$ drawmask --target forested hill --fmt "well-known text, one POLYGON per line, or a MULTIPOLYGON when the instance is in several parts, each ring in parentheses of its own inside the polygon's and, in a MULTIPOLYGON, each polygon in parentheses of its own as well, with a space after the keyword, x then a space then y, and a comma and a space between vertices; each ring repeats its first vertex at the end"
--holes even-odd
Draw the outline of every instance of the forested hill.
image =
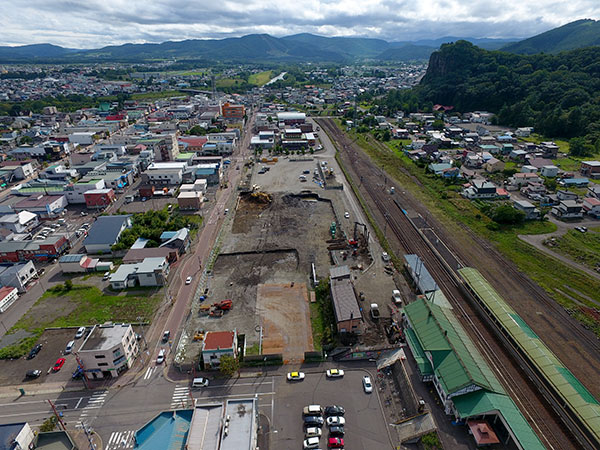
POLYGON ((483 50, 466 41, 459 41, 452 44, 446 44, 431 55, 428 69, 416 91, 420 101, 452 105, 459 111, 486 110, 497 113, 500 123, 511 126, 534 126, 540 133, 551 136, 569 137, 586 135, 595 142, 600 136, 600 47, 585 48, 553 55, 540 54, 523 56, 504 52, 483 50))
POLYGON ((556 53, 580 48, 600 45, 600 21, 588 19, 582 19, 567 24, 521 41, 509 44, 501 48, 501 50, 513 53, 521 54, 550 53, 556 53))

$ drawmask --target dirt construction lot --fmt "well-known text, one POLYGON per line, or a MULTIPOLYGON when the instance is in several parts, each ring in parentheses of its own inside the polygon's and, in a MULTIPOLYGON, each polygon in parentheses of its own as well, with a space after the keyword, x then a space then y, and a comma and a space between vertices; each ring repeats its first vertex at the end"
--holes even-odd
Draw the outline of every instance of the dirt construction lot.
POLYGON ((300 283, 293 285, 263 284, 258 286, 257 309, 263 331, 262 349, 264 354, 282 353, 285 362, 302 362, 304 351, 313 351, 313 345, 307 289, 306 284, 300 283))

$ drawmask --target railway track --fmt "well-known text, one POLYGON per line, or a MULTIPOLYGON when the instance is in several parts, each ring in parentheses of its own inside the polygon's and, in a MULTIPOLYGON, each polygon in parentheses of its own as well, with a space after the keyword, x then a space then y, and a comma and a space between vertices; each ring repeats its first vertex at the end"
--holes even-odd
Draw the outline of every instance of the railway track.
MULTIPOLYGON (((336 143, 338 148, 346 152, 352 171, 360 176, 362 191, 366 192, 383 221, 406 252, 419 255, 448 299, 452 303, 455 313, 502 383, 547 448, 555 449, 575 448, 571 435, 557 419, 553 410, 533 387, 518 364, 497 341, 471 303, 464 301, 464 291, 452 268, 444 264, 443 260, 435 253, 415 227, 409 217, 417 214, 410 206, 401 204, 385 192, 385 175, 371 163, 365 161, 365 156, 360 154, 351 141, 330 121, 320 121, 321 126, 327 130, 336 143)), ((464 266, 458 257, 454 255, 458 262, 464 266)))

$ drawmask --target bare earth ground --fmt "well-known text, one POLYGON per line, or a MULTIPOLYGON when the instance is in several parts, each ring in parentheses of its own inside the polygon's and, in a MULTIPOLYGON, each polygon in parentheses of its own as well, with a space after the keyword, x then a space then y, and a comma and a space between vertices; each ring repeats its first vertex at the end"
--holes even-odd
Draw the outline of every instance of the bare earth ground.
POLYGON ((311 329, 309 305, 306 284, 298 283, 293 286, 289 284, 262 284, 258 286, 257 299, 257 309, 263 329, 262 349, 264 354, 282 353, 285 362, 299 362, 303 360, 305 351, 310 351, 314 349, 311 329))

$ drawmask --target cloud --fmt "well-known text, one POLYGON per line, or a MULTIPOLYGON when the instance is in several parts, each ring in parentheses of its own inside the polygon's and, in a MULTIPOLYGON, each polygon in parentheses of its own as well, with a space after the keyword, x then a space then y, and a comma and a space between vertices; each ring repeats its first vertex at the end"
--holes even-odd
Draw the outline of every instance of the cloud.
POLYGON ((551 0, 538 0, 534 2, 506 0, 305 0, 301 2, 290 0, 232 0, 192 2, 188 0, 92 0, 81 1, 34 0, 2 0, 3 13, 0 17, 0 45, 17 45, 47 42, 73 48, 95 48, 126 43, 159 42, 175 40, 232 37, 255 33, 266 33, 278 36, 307 32, 329 36, 361 36, 381 38, 392 41, 434 38, 445 36, 515 38, 527 37, 584 17, 600 19, 600 3, 596 0, 572 0, 568 3, 551 0))

